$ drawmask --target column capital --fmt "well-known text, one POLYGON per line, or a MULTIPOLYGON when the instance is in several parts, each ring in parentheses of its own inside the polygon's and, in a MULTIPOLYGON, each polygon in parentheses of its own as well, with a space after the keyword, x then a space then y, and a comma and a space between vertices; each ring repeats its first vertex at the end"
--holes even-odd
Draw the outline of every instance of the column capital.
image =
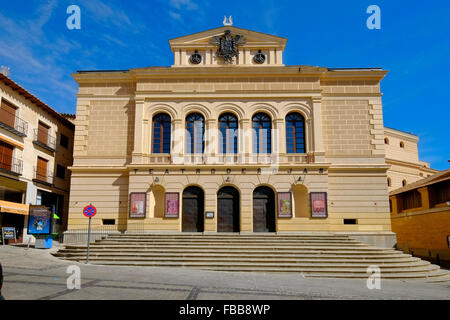
POLYGON ((311 101, 314 103, 321 103, 322 101, 322 97, 320 96, 313 96, 312 98, 311 96, 311 101))

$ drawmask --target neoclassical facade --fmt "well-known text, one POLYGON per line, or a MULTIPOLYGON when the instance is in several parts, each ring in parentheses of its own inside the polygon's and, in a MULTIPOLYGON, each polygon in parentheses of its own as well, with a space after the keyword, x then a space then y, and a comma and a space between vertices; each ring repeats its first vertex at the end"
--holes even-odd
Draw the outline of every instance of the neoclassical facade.
POLYGON ((79 85, 70 203, 69 231, 84 228, 88 222, 82 214, 82 208, 91 202, 99 212, 93 220, 93 229, 106 224, 116 226, 118 231, 129 230, 131 225, 140 224, 148 232, 345 232, 383 243, 394 241, 390 223, 385 148, 380 82, 388 72, 380 69, 337 69, 309 66, 285 66, 282 58, 287 39, 229 26, 169 40, 175 63, 169 67, 152 67, 118 71, 80 71, 73 76, 79 85), (232 58, 223 54, 228 51, 235 54, 232 58))

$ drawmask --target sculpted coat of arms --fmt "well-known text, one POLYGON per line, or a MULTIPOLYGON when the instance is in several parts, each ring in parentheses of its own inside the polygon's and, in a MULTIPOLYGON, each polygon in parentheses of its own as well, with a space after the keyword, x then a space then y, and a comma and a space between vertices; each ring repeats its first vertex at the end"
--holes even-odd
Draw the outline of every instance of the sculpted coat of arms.
POLYGON ((245 36, 239 35, 233 36, 230 30, 226 30, 222 36, 216 36, 211 39, 210 43, 218 47, 216 54, 217 57, 221 57, 225 62, 226 64, 230 64, 233 62, 233 58, 238 56, 239 54, 238 46, 246 43, 245 36))

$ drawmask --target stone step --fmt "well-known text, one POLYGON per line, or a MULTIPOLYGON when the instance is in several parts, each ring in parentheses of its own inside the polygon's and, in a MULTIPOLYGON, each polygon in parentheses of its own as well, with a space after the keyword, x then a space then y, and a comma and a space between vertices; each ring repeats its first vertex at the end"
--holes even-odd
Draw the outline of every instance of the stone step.
POLYGON ((190 240, 194 239, 201 240, 238 240, 236 241, 245 240, 262 240, 267 241, 288 240, 293 241, 297 240, 302 241, 318 240, 341 241, 355 241, 357 240, 347 237, 324 237, 312 236, 308 237, 302 236, 292 236, 288 237, 282 236, 247 236, 237 235, 229 236, 225 235, 219 236, 210 236, 206 235, 196 236, 165 236, 147 235, 110 235, 106 238, 115 240, 119 239, 138 240, 145 239, 149 240, 153 239, 160 240, 190 240))
MULTIPOLYGON (((128 233, 124 235, 111 235, 90 245, 90 263, 102 265, 164 267, 183 267, 203 270, 247 272, 294 272, 307 277, 356 278, 368 279, 367 266, 375 265, 381 268, 381 278, 435 281, 445 282, 449 280, 450 273, 430 263, 395 250, 370 246, 345 236, 337 236, 330 233, 316 234, 300 234, 285 235, 271 234, 243 235, 231 233, 200 234, 196 233, 152 234, 128 233)), ((53 255, 71 261, 82 261, 86 259, 87 245, 68 245, 53 255)))
MULTIPOLYGON (((363 273, 367 275, 367 266, 341 265, 326 265, 310 264, 304 265, 292 263, 280 265, 276 263, 269 263, 262 265, 256 265, 252 263, 241 263, 230 265, 226 262, 221 263, 195 262, 190 263, 164 262, 140 261, 133 261, 101 260, 91 259, 88 261, 93 264, 124 266, 139 266, 162 267, 181 267, 207 270, 230 271, 271 272, 274 270, 282 270, 292 272, 306 272, 321 273, 325 272, 340 273, 363 273)), ((379 266, 382 273, 397 273, 420 272, 430 272, 440 267, 429 264, 424 265, 410 266, 379 266)))
MULTIPOLYGON (((310 246, 299 245, 295 246, 291 245, 285 245, 287 246, 279 245, 266 246, 258 245, 250 245, 242 246, 244 245, 235 246, 205 245, 196 245, 170 244, 161 245, 149 244, 145 245, 117 244, 98 244, 94 243, 89 247, 100 249, 108 249, 112 248, 119 249, 156 249, 160 248, 171 249, 177 249, 184 250, 188 248, 207 251, 212 250, 252 250, 256 249, 265 250, 268 252, 280 250, 317 250, 332 251, 337 249, 339 250, 367 252, 392 252, 396 251, 392 249, 384 250, 380 249, 380 248, 360 246, 336 246, 308 245, 310 246)), ((84 248, 87 245, 68 245, 65 247, 69 249, 84 248)))
MULTIPOLYGON (((226 265, 232 263, 235 268, 243 264, 248 263, 262 267, 269 265, 275 265, 279 267, 312 267, 321 268, 327 266, 333 268, 364 267, 366 268, 371 265, 376 265, 382 269, 387 267, 396 268, 401 268, 405 269, 430 265, 422 261, 417 261, 395 262, 391 261, 381 262, 372 262, 362 261, 358 262, 352 261, 334 261, 330 262, 326 261, 290 260, 279 260, 275 261, 253 259, 237 260, 238 259, 220 260, 194 259, 173 259, 169 261, 175 265, 186 266, 201 264, 209 266, 226 265)), ((153 263, 156 265, 166 266, 168 259, 147 259, 143 258, 137 259, 127 259, 116 257, 108 257, 90 256, 88 261, 101 261, 108 264, 112 262, 139 263, 153 263)), ((86 259, 85 255, 78 257, 67 257, 64 259, 71 261, 82 261, 86 259)))
POLYGON ((176 243, 191 244, 196 243, 207 244, 216 244, 220 243, 227 244, 269 244, 267 245, 276 244, 290 244, 294 245, 301 244, 319 244, 336 245, 334 246, 343 245, 347 245, 366 246, 366 245, 355 240, 337 240, 335 241, 319 239, 315 240, 291 240, 283 239, 279 240, 247 239, 249 240, 243 239, 185 239, 181 241, 180 239, 116 239, 106 238, 108 239, 96 240, 96 243, 106 244, 129 243, 160 243, 169 244, 176 243))
POLYGON ((429 273, 427 280, 429 280, 426 282, 437 283, 450 283, 450 271, 441 269, 437 270, 435 270, 429 273))
POLYGON ((281 233, 283 234, 271 233, 244 233, 230 232, 218 233, 220 232, 208 233, 195 232, 189 233, 190 232, 176 233, 154 233, 132 232, 128 232, 123 234, 110 234, 109 237, 146 237, 165 238, 169 237, 178 238, 186 238, 190 237, 205 238, 222 238, 226 237, 245 238, 265 238, 263 239, 272 238, 319 238, 342 239, 346 239, 351 238, 347 235, 323 234, 313 234, 301 233, 289 234, 281 233))
MULTIPOLYGON (((140 252, 118 252, 114 250, 110 250, 106 251, 102 250, 90 250, 90 255, 103 256, 138 257, 149 257, 169 259, 188 258, 220 259, 227 258, 232 258, 241 259, 249 258, 282 259, 307 259, 315 261, 320 260, 331 260, 354 261, 389 261, 393 260, 397 261, 401 260, 414 261, 420 261, 421 259, 412 257, 409 255, 390 255, 370 256, 366 257, 358 255, 348 256, 337 255, 297 254, 287 254, 283 253, 267 255, 267 253, 237 253, 233 254, 225 253, 203 253, 191 252, 193 253, 180 252, 170 253, 162 251, 158 252, 148 252, 144 251, 140 252)), ((72 251, 61 251, 61 250, 53 255, 61 257, 66 256, 86 256, 86 250, 72 251)))
MULTIPOLYGON (((199 254, 229 254, 248 255, 253 254, 276 255, 282 255, 286 254, 295 255, 329 256, 359 256, 363 258, 366 257, 376 257, 385 255, 404 256, 412 256, 398 251, 391 251, 387 252, 378 250, 378 251, 371 250, 367 251, 355 250, 267 250, 266 248, 254 249, 240 249, 218 248, 213 250, 194 248, 164 248, 160 247, 154 248, 144 248, 140 247, 135 248, 100 247, 94 247, 96 246, 90 248, 90 252, 113 252, 134 253, 138 255, 144 253, 168 253, 181 255, 186 254, 198 253, 199 254)), ((88 247, 84 246, 85 247, 68 248, 59 250, 59 252, 86 252, 88 247)))

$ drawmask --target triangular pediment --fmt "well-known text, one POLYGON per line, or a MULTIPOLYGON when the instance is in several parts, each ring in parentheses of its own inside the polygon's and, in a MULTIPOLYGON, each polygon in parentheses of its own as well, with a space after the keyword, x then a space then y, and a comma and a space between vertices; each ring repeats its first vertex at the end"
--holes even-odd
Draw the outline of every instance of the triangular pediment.
POLYGON ((240 35, 245 37, 246 41, 244 47, 257 48, 255 47, 268 48, 276 48, 284 50, 287 40, 288 39, 276 36, 231 26, 224 26, 221 27, 201 32, 180 37, 169 40, 172 50, 182 48, 191 48, 195 47, 204 48, 213 46, 210 42, 213 36, 222 36, 226 30, 230 30, 233 35, 240 35))

